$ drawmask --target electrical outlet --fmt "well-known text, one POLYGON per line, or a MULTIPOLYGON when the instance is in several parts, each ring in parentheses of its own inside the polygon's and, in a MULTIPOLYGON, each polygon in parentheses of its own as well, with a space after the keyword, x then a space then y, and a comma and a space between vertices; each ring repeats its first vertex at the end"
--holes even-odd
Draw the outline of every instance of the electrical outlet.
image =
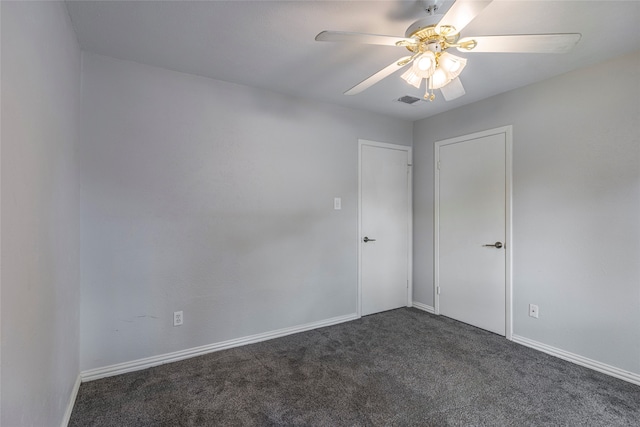
POLYGON ((183 311, 176 311, 175 313, 174 311, 173 321, 173 325, 176 326, 181 326, 183 323, 183 311))
POLYGON ((539 310, 538 306, 534 304, 530 304, 529 307, 529 316, 534 318, 538 318, 539 316, 539 310))

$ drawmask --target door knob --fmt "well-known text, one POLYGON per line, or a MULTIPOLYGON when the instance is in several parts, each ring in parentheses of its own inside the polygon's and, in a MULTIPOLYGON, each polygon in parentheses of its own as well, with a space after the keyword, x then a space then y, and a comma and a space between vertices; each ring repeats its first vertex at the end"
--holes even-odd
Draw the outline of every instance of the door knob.
POLYGON ((493 244, 486 244, 482 246, 485 247, 494 247, 498 249, 499 249, 503 247, 503 245, 502 243, 498 241, 493 244))
POLYGON ((365 243, 368 242, 372 241, 376 241, 376 239, 371 239, 366 236, 365 236, 363 240, 365 243))

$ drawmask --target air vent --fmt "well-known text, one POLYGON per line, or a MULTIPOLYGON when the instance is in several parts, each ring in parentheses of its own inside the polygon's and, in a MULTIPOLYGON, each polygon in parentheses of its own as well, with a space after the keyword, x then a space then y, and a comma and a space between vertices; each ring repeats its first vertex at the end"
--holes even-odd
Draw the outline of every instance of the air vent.
POLYGON ((412 105, 421 100, 420 99, 420 98, 408 95, 406 95, 397 99, 398 102, 404 103, 410 105, 412 105))

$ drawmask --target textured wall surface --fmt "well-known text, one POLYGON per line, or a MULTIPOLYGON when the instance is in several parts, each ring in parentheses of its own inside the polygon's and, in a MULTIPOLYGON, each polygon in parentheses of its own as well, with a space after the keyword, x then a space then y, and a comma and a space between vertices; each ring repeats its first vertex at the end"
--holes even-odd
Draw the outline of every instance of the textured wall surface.
POLYGON ((513 317, 515 334, 635 373, 640 373, 640 187, 640 81, 640 52, 589 68, 573 72, 414 123, 414 163, 415 250, 414 299, 428 305, 433 305, 433 145, 435 141, 511 124, 513 129, 513 317), (538 304, 540 312, 539 320, 528 317, 528 303, 538 304))
POLYGON ((2 195, 1 276, 1 426, 51 426, 61 424, 79 371, 79 190, 77 174, 77 131, 80 112, 80 52, 64 4, 59 2, 1 2, 2 70, 1 191, 2 195))
POLYGON ((82 324, 81 366, 85 370, 355 313, 357 282, 357 138, 412 145, 412 123, 309 102, 250 88, 86 53, 84 57, 83 123, 81 155, 82 199, 82 324), (184 310, 184 326, 172 327, 172 315, 175 310, 184 310), (333 197, 342 197, 342 210, 333 210, 333 197))

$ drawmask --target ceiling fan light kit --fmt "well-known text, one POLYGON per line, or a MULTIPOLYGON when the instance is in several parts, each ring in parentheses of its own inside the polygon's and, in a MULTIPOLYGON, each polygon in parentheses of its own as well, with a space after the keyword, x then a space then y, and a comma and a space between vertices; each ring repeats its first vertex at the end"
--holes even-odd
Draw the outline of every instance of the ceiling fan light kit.
MULTIPOLYGON (((408 83, 417 88, 420 88, 423 79, 427 81, 424 98, 432 102, 435 98, 433 90, 442 88, 448 85, 455 79, 457 79, 457 85, 461 88, 461 82, 457 78, 466 65, 467 59, 455 56, 447 52, 435 53, 431 51, 427 51, 415 59, 412 65, 401 77, 408 83)), ((452 94, 462 92, 459 96, 465 93, 463 87, 462 91, 458 90, 451 93, 449 97, 444 98, 448 100, 454 99, 452 94)))
POLYGON ((490 4, 492 0, 457 0, 440 20, 433 12, 437 8, 427 8, 428 17, 418 20, 407 28, 404 38, 380 35, 334 31, 323 31, 316 36, 317 41, 353 42, 368 44, 404 47, 413 54, 394 62, 361 82, 347 91, 344 95, 354 95, 361 92, 409 64, 412 64, 400 77, 409 84, 419 89, 423 79, 427 81, 424 98, 430 101, 436 99, 433 90, 440 89, 445 100, 449 101, 465 94, 459 75, 467 65, 467 59, 450 54, 447 50, 454 47, 463 52, 469 53, 498 52, 509 53, 513 52, 534 53, 565 53, 572 49, 582 36, 578 33, 562 34, 540 34, 469 37, 461 38, 460 31, 490 4))
POLYGON ((408 68, 406 72, 401 75, 401 78, 405 80, 408 83, 418 89, 420 88, 422 81, 423 77, 417 74, 414 70, 415 67, 411 66, 413 67, 408 68))
POLYGON ((427 51, 415 59, 412 65, 401 77, 408 83, 416 88, 420 88, 423 79, 428 79, 434 74, 437 64, 437 60, 435 55, 432 51, 427 51))

